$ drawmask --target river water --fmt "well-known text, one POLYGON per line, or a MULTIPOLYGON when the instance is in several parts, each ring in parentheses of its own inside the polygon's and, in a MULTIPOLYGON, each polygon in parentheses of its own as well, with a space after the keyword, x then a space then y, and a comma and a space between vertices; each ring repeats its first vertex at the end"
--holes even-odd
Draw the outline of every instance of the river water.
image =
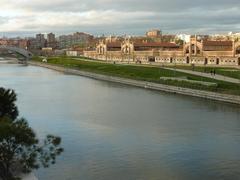
POLYGON ((190 179, 197 180, 224 179, 234 180, 240 179, 240 110, 238 106, 196 98, 153 91, 86 78, 78 76, 68 75, 38 67, 0 64, 0 86, 15 89, 18 95, 18 105, 22 116, 26 118, 41 138, 48 134, 61 135, 65 152, 57 160, 57 164, 47 169, 41 169, 35 172, 36 176, 41 180, 156 180, 186 180, 190 179))

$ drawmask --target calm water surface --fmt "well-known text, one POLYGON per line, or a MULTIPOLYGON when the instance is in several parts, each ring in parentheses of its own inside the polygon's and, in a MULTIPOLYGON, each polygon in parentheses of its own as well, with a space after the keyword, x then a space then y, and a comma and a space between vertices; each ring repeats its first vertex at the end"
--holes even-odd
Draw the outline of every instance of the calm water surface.
POLYGON ((151 180, 158 180, 219 179, 234 180, 240 179, 240 108, 232 105, 195 98, 152 91, 100 81, 82 77, 62 74, 48 69, 37 67, 0 64, 0 86, 16 89, 18 96, 18 103, 21 115, 25 117, 41 138, 50 133, 61 136, 65 151, 54 166, 48 169, 41 169, 35 173, 40 180, 151 180))

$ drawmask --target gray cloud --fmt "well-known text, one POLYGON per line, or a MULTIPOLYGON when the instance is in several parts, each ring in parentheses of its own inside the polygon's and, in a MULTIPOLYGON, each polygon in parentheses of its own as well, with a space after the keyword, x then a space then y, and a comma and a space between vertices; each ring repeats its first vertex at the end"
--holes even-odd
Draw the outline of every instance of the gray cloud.
POLYGON ((59 34, 77 31, 87 31, 94 34, 142 34, 147 30, 151 28, 160 28, 164 31, 170 33, 176 33, 180 32, 193 34, 196 33, 221 33, 231 31, 239 31, 240 23, 240 0, 203 0, 199 1, 187 0, 143 0, 97 0, 93 1, 85 0, 53 0, 49 1, 35 0, 28 1, 24 0, 14 1, 16 0, 2 0, 1 5, 6 10, 0 13, 0 29, 5 32, 16 32, 16 34, 25 32, 30 33, 54 31, 59 34))

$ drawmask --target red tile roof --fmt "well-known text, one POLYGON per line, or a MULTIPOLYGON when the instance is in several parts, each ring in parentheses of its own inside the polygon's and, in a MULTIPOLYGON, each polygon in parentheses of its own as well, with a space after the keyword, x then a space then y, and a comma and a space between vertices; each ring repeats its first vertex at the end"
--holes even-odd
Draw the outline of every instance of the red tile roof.
POLYGON ((203 41, 203 46, 232 46, 233 42, 232 44, 232 41, 203 41))
POLYGON ((148 42, 144 43, 144 42, 142 43, 134 43, 134 46, 137 47, 164 47, 171 48, 169 47, 173 48, 177 48, 179 47, 178 45, 174 43, 164 42, 148 42))
POLYGON ((109 42, 111 43, 107 43, 107 47, 110 48, 121 48, 121 43, 119 42, 109 42))
MULTIPOLYGON (((172 48, 179 48, 179 46, 178 45, 174 43, 164 42, 135 42, 134 45, 136 47, 153 47, 158 48, 156 47, 163 48, 161 47, 172 48)), ((110 48, 121 48, 121 42, 109 42, 108 44, 107 42, 107 47, 110 48)))

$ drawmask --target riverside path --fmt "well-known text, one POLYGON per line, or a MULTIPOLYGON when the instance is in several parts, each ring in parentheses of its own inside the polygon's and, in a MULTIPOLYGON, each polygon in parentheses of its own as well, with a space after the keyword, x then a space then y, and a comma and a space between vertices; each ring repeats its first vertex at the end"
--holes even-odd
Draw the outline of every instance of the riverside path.
POLYGON ((240 79, 237 79, 221 75, 215 74, 216 75, 212 75, 207 73, 194 71, 188 70, 179 69, 171 68, 166 68, 166 67, 163 69, 172 70, 176 70, 176 71, 190 74, 200 76, 214 79, 228 82, 233 83, 240 84, 240 79))

